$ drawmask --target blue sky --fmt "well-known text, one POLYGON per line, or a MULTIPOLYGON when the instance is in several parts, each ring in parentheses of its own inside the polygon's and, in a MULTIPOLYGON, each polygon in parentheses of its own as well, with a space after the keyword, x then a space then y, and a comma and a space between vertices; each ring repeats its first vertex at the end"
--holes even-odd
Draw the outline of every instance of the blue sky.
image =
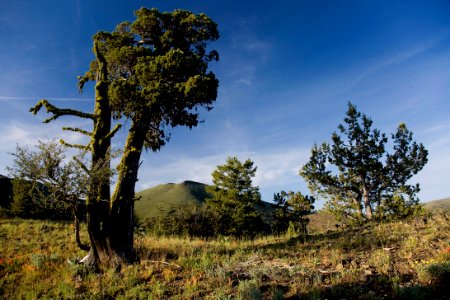
MULTIPOLYGON (((234 1, 108 1, 88 0, 44 1, 0 1, 0 129, 0 173, 5 174, 16 144, 33 146, 39 140, 63 137, 73 142, 80 141, 78 135, 60 131, 60 127, 67 124, 89 126, 89 122, 69 118, 49 124, 42 124, 44 113, 34 117, 27 110, 42 98, 51 99, 56 106, 92 110, 93 88, 88 85, 81 96, 76 89, 76 76, 85 73, 93 56, 91 35, 100 30, 112 30, 120 22, 134 19, 133 11, 143 6, 159 8, 164 11, 182 8, 205 13, 218 23, 221 39, 210 46, 220 52, 220 61, 210 66, 220 80, 219 95, 213 111, 201 115, 206 122, 191 130, 181 128, 172 130, 172 140, 160 152, 143 155, 137 191, 162 183, 192 180, 210 183, 212 171, 230 155, 243 159, 251 158, 258 167, 255 184, 259 186, 264 200, 271 201, 273 193, 283 190, 309 191, 297 172, 308 158, 313 142, 329 141, 331 134, 343 120, 348 100, 373 119, 374 126, 387 133, 393 133, 399 123, 404 122, 414 133, 416 140, 423 143, 429 151, 429 164, 412 180, 421 184, 420 198, 426 201, 450 196, 450 51, 450 1, 422 1, 234 1)), ((115 142, 118 147, 126 133, 122 131, 115 142)))

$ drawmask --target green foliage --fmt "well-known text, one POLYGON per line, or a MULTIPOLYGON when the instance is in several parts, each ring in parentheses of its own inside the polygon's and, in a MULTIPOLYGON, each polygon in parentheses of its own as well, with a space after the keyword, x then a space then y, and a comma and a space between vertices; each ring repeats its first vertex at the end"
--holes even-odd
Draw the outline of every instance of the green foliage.
POLYGON ((310 159, 300 171, 300 175, 304 177, 312 191, 329 199, 328 207, 343 219, 358 223, 373 217, 390 217, 397 214, 408 215, 415 211, 418 204, 418 200, 415 195, 419 190, 419 184, 413 185, 408 184, 409 179, 423 168, 427 161, 427 151, 422 144, 415 143, 412 138, 412 132, 408 130, 404 124, 399 125, 395 134, 391 135, 393 147, 393 153, 388 153, 385 148, 388 138, 377 129, 372 129, 372 120, 358 111, 355 106, 349 103, 344 123, 338 126, 339 134, 335 132, 332 136, 332 144, 325 143, 313 146, 310 159), (399 202, 403 203, 399 207, 399 202))
POLYGON ((112 32, 98 32, 93 36, 95 60, 91 63, 89 71, 78 78, 80 91, 88 81, 95 81, 95 103, 93 115, 74 110, 56 108, 45 100, 41 100, 31 111, 35 114, 44 106, 53 115, 44 122, 49 122, 63 115, 68 115, 92 119, 94 127, 92 133, 78 128, 68 129, 90 136, 91 140, 88 145, 72 145, 77 148, 92 152, 92 160, 90 165, 83 168, 92 174, 97 168, 110 170, 110 154, 111 139, 120 127, 119 123, 111 130, 112 118, 118 121, 126 119, 130 125, 122 156, 118 168, 118 175, 114 192, 110 196, 110 180, 111 172, 105 172, 108 176, 97 181, 91 180, 87 186, 88 194, 86 198, 91 245, 93 249, 83 262, 97 264, 100 260, 105 265, 119 258, 130 262, 133 258, 133 208, 135 197, 135 186, 138 176, 141 154, 143 149, 159 150, 168 139, 167 128, 179 126, 196 127, 199 121, 198 109, 210 110, 217 96, 218 81, 208 68, 209 62, 218 60, 217 51, 206 51, 207 44, 219 38, 216 24, 204 14, 195 14, 185 10, 162 13, 155 9, 142 8, 135 12, 136 19, 133 23, 123 22, 112 32))
POLYGON ((257 169, 249 158, 243 163, 239 161, 236 157, 229 157, 224 165, 220 165, 212 174, 214 184, 206 189, 212 198, 207 199, 207 203, 216 210, 219 216, 220 232, 225 235, 243 236, 244 235, 253 235, 264 228, 260 212, 255 207, 261 204, 261 196, 259 192, 259 187, 252 187, 252 177, 254 177, 257 169))
POLYGON ((258 283, 254 280, 244 280, 246 281, 241 281, 238 287, 237 288, 237 299, 242 300, 259 300, 263 299, 263 295, 260 290, 258 286, 258 283))
POLYGON ((16 215, 21 216, 30 216, 35 215, 36 210, 43 212, 47 210, 49 215, 60 216, 72 216, 80 211, 80 199, 85 198, 86 194, 86 186, 89 180, 87 175, 77 162, 73 160, 67 161, 64 146, 54 141, 46 143, 40 141, 36 147, 38 150, 32 151, 25 147, 18 146, 17 145, 12 166, 7 169, 14 178, 13 183, 13 203, 11 208, 16 215))
MULTIPOLYGON (((7 211, 11 215, 22 218, 48 219, 65 220, 73 219, 73 211, 68 209, 63 205, 56 204, 50 199, 53 197, 50 190, 43 184, 36 184, 31 181, 19 178, 12 179, 13 193, 13 200, 10 207, 7 211)), ((74 208, 79 216, 84 210, 80 207, 81 203, 74 202, 74 208)))
POLYGON ((434 262, 434 263, 420 265, 416 268, 417 270, 418 281, 424 284, 428 284, 432 283, 437 285, 448 286, 450 283, 450 262, 438 263, 434 262))
MULTIPOLYGON (((218 81, 213 73, 208 71, 208 62, 218 60, 218 53, 214 50, 208 52, 206 48, 208 43, 219 38, 217 24, 204 14, 197 14, 184 10, 176 10, 172 12, 160 12, 156 9, 141 8, 135 12, 136 19, 133 23, 125 22, 119 24, 113 32, 99 32, 93 37, 107 64, 108 80, 108 94, 112 110, 116 118, 125 117, 132 120, 141 127, 140 138, 144 139, 145 147, 156 150, 163 146, 170 136, 164 132, 166 126, 186 126, 190 128, 197 126, 198 122, 197 108, 204 107, 209 110, 217 95, 218 81)), ((79 77, 80 87, 83 88, 85 82, 95 79, 100 67, 99 60, 91 62, 90 70, 83 76, 79 77)))
MULTIPOLYGON (((190 218, 204 218, 208 219, 214 209, 205 205, 206 198, 211 197, 206 191, 207 185, 201 183, 189 181, 176 184, 172 183, 164 184, 138 192, 136 196, 138 200, 135 203, 135 213, 142 222, 144 226, 151 228, 151 231, 158 235, 164 234, 173 235, 179 234, 183 235, 200 236, 223 235, 218 224, 218 216, 214 217, 203 230, 191 230, 190 218)), ((256 210, 261 214, 264 224, 263 230, 257 232, 272 233, 270 226, 272 225, 274 205, 263 201, 262 204, 256 206, 256 210)))
POLYGON ((309 219, 305 217, 310 214, 314 208, 313 204, 315 200, 313 196, 305 196, 300 192, 288 192, 282 191, 274 195, 275 206, 273 220, 274 218, 273 231, 277 233, 284 233, 291 227, 291 231, 303 234, 307 232, 306 227, 309 221, 309 219))
POLYGON ((205 204, 201 205, 192 204, 188 205, 185 205, 174 210, 166 216, 158 219, 150 226, 155 234, 186 236, 206 238, 216 236, 219 232, 220 225, 218 222, 219 216, 216 210, 205 204))
POLYGON ((31 182, 23 179, 17 178, 12 180, 13 190, 13 199, 10 210, 13 215, 24 218, 43 218, 50 217, 55 212, 50 209, 46 209, 44 201, 45 198, 42 196, 42 192, 37 190, 39 188, 35 187, 31 182))
POLYGON ((386 198, 381 200, 380 206, 376 209, 377 218, 380 219, 389 219, 387 220, 404 219, 410 217, 424 215, 426 212, 420 204, 417 198, 405 198, 402 193, 394 193, 390 198, 386 198))

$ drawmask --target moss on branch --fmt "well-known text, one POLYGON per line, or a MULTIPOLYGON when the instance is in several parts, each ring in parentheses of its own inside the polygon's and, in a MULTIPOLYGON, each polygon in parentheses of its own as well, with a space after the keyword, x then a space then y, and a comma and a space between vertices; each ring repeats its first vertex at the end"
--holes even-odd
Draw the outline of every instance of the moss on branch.
POLYGON ((92 133, 85 130, 79 128, 67 127, 62 127, 63 130, 77 132, 88 136, 92 136, 92 133))
POLYGON ((119 124, 116 124, 114 128, 105 136, 105 139, 111 139, 118 131, 121 127, 123 125, 119 124))
POLYGON ((60 139, 60 143, 65 146, 68 147, 74 148, 82 150, 87 151, 90 149, 90 144, 87 145, 73 144, 68 143, 62 139, 60 139))
POLYGON ((46 112, 49 113, 53 114, 53 116, 44 120, 43 123, 48 123, 52 121, 57 119, 58 117, 66 115, 76 116, 81 118, 85 118, 94 120, 95 119, 95 115, 89 113, 85 113, 77 110, 69 109, 62 109, 58 108, 51 104, 45 99, 41 99, 33 108, 30 108, 30 112, 31 112, 35 115, 39 112, 42 107, 46 107, 46 112))

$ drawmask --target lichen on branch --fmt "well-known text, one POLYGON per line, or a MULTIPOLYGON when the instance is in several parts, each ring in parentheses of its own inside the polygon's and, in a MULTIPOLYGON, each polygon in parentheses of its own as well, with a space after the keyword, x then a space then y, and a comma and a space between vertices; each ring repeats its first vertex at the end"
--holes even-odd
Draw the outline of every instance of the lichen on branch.
POLYGON ((28 111, 32 112, 35 115, 39 112, 42 107, 46 107, 46 112, 49 113, 53 114, 53 116, 44 120, 43 123, 48 123, 52 121, 57 119, 58 117, 66 115, 76 116, 81 118, 85 118, 94 120, 96 118, 94 114, 86 113, 77 110, 69 109, 64 109, 58 108, 55 106, 49 103, 46 99, 41 99, 35 106, 28 111))

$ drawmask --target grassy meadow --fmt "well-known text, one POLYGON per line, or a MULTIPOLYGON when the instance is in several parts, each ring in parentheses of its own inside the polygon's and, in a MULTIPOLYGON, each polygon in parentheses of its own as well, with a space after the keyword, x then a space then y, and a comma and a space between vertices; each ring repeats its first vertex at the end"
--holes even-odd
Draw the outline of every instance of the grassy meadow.
POLYGON ((226 238, 211 240, 194 239, 175 237, 158 237, 142 234, 136 236, 135 245, 140 261, 132 265, 124 266, 119 270, 108 270, 102 274, 97 274, 82 266, 69 263, 83 256, 83 252, 77 249, 74 241, 72 224, 65 222, 59 222, 13 219, 0 219, 0 298, 11 299, 232 299, 448 299, 444 289, 450 285, 450 221, 444 214, 426 218, 368 226, 363 228, 322 232, 313 232, 306 238, 283 236, 260 237, 254 240, 235 240, 226 238))

